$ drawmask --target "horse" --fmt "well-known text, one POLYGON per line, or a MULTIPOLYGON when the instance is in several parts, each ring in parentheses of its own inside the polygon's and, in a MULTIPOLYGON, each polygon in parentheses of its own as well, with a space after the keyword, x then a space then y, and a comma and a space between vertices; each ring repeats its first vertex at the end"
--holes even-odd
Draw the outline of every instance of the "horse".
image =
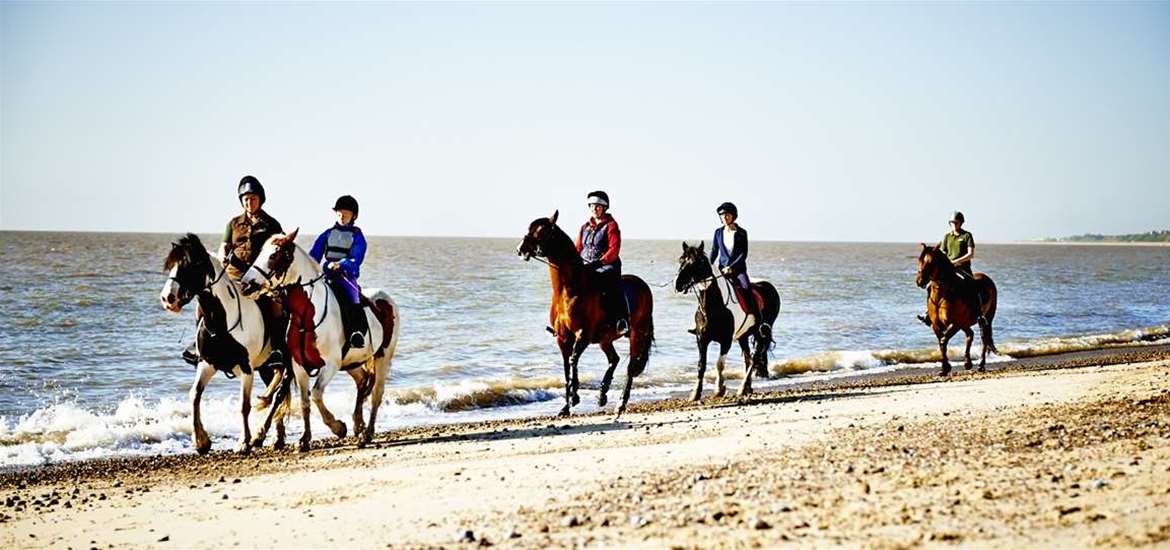
MULTIPOLYGON (((562 355, 565 381, 565 403, 558 416, 569 416, 571 407, 579 403, 578 361, 589 344, 599 344, 608 361, 608 367, 602 379, 598 405, 604 407, 615 370, 621 360, 612 343, 619 338, 614 327, 608 326, 600 290, 586 269, 572 239, 555 224, 560 213, 556 210, 550 217, 533 220, 516 251, 526 261, 535 257, 548 263, 553 294, 549 315, 550 323, 562 355)), ((630 343, 626 380, 616 418, 620 418, 628 404, 633 378, 641 374, 647 365, 654 337, 652 293, 648 285, 641 279, 632 275, 623 275, 621 279, 630 307, 629 337, 630 343)))
MULTIPOLYGON (((235 281, 225 275, 225 265, 208 253, 196 235, 188 233, 173 244, 164 262, 164 270, 169 274, 160 294, 161 305, 169 312, 178 313, 196 297, 203 316, 198 321, 197 343, 200 359, 189 395, 192 402, 194 447, 199 454, 205 454, 210 450, 211 442, 203 426, 200 406, 202 394, 217 370, 241 381, 241 411, 243 428, 236 450, 241 453, 247 453, 262 442, 252 441, 248 419, 254 371, 261 370, 272 349, 266 335, 265 321, 254 299, 245 299, 235 281)), ((285 428, 282 409, 277 416, 278 447, 283 447, 285 428)), ((267 396, 269 400, 280 382, 272 379, 267 396)), ((278 407, 269 412, 268 422, 277 411, 278 407)))
POLYGON ((717 267, 709 262, 702 243, 694 248, 683 241, 675 287, 676 292, 686 293, 697 288, 698 305, 695 315, 696 327, 694 331, 699 350, 698 374, 695 388, 691 395, 692 402, 701 398, 709 344, 714 341, 720 345, 719 357, 716 363, 717 381, 716 397, 722 397, 726 390, 723 372, 727 354, 733 340, 739 343, 745 362, 745 377, 738 396, 750 395, 753 371, 760 376, 768 377, 767 363, 769 351, 773 344, 773 325, 780 311, 781 301, 776 288, 767 281, 752 282, 750 287, 761 296, 763 303, 759 310, 763 318, 750 326, 745 326, 746 314, 738 304, 736 291, 731 281, 720 273, 717 267), (754 339, 754 349, 749 353, 749 341, 754 339))
POLYGON ((970 327, 978 323, 980 327, 982 347, 978 372, 985 372, 985 363, 988 350, 998 353, 993 340, 992 323, 997 309, 997 288, 991 278, 982 273, 974 273, 972 278, 961 277, 950 260, 938 247, 921 244, 916 281, 917 287, 926 288, 929 284, 927 313, 938 342, 942 360, 941 376, 949 375, 951 368, 947 352, 947 343, 959 330, 966 334, 965 358, 964 367, 969 370, 972 366, 971 351, 973 331, 970 327))
POLYGON ((355 434, 359 434, 359 446, 372 441, 377 415, 399 336, 399 308, 389 294, 382 290, 367 289, 362 306, 369 325, 369 337, 361 348, 351 348, 344 333, 339 302, 327 282, 322 267, 294 242, 299 229, 285 235, 278 234, 269 238, 243 277, 245 293, 285 291, 291 319, 288 331, 288 344, 296 380, 300 393, 304 430, 298 449, 308 451, 311 439, 309 389, 310 370, 319 371, 312 389, 312 398, 325 423, 338 438, 346 436, 346 426, 327 409, 323 399, 324 389, 340 369, 348 372, 358 386, 353 416, 355 434), (371 402, 369 424, 364 424, 362 406, 367 397, 371 402))

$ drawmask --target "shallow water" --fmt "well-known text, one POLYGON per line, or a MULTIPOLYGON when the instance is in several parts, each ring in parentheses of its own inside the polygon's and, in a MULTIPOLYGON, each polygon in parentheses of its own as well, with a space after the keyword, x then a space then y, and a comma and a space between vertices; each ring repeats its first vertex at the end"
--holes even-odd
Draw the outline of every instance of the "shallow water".
MULTIPOLYGON (((0 259, 6 270, 0 285, 0 467, 113 454, 187 452, 190 448, 190 406, 185 397, 194 373, 177 355, 193 335, 193 311, 172 315, 161 308, 157 297, 165 279, 160 267, 175 235, 0 232, 0 259)), ((401 307, 402 331, 379 427, 556 412, 561 395, 559 351, 545 329, 550 292, 547 267, 515 256, 516 240, 372 237, 362 277, 363 286, 387 288, 401 307)), ((783 376, 776 384, 935 360, 932 333, 913 318, 924 309, 925 293, 914 285, 917 244, 753 242, 749 272, 778 286, 783 302, 771 370, 783 376)), ((975 267, 992 275, 1001 291, 995 337, 1005 355, 1026 355, 1170 337, 1170 248, 981 244, 975 267)), ((694 296, 676 294, 668 285, 677 270, 679 241, 631 241, 623 246, 624 271, 642 276, 654 289, 657 344, 646 372, 635 384, 635 400, 668 394, 693 384, 696 355, 693 337, 684 331, 693 324, 694 296)), ((206 393, 207 426, 218 448, 226 448, 239 429, 235 403, 239 384, 219 376, 206 393)), ((594 390, 605 363, 601 351, 591 347, 582 358, 581 372, 585 388, 594 390)), ((353 385, 342 375, 327 390, 327 402, 341 412, 350 409, 353 385)), ((582 410, 590 410, 596 392, 585 392, 582 410)), ((729 369, 735 373, 743 366, 733 353, 729 369)), ((203 237, 210 249, 217 240, 203 237)))

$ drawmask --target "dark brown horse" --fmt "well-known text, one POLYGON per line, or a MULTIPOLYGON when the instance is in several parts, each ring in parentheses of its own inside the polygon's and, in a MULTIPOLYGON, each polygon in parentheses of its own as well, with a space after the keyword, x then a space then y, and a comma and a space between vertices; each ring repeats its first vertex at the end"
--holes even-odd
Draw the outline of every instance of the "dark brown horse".
POLYGON ((974 273, 973 277, 960 275, 948 257, 937 246, 931 247, 921 243, 916 282, 920 288, 927 288, 929 282, 927 312, 942 355, 942 376, 949 375, 951 368, 947 353, 947 343, 959 330, 966 334, 965 369, 973 367, 970 353, 973 337, 972 326, 979 323, 982 343, 979 371, 984 371, 987 351, 998 352, 993 341, 992 325, 997 305, 997 289, 991 278, 982 273, 974 273))
MULTIPOLYGON (((535 257, 544 259, 548 263, 553 293, 549 316, 549 321, 562 354, 566 389, 566 402, 559 414, 567 417, 572 406, 579 403, 578 362, 585 349, 592 343, 599 344, 607 358, 608 367, 602 380, 598 405, 604 407, 615 370, 620 360, 613 343, 618 337, 613 327, 609 326, 601 297, 601 290, 583 263, 572 239, 556 225, 558 211, 548 218, 539 218, 532 222, 516 252, 526 260, 535 257)), ((629 326, 630 354, 625 385, 617 412, 618 418, 624 412, 628 403, 633 378, 641 374, 647 365, 653 339, 652 296, 649 286, 637 276, 623 275, 621 284, 628 289, 630 313, 629 326)))

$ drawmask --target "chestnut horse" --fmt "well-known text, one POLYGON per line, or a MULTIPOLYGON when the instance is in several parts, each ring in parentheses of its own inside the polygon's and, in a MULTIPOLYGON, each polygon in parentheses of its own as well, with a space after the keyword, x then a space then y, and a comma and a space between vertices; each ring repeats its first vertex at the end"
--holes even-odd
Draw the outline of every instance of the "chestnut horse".
POLYGON ((998 352, 993 340, 992 325, 997 305, 997 289, 991 278, 982 273, 974 273, 972 279, 960 276, 949 258, 936 246, 932 247, 921 244, 916 283, 921 288, 926 288, 929 283, 927 312, 942 355, 942 376, 949 375, 951 368, 947 353, 947 343, 959 330, 966 334, 965 360, 964 367, 968 370, 973 366, 970 353, 973 337, 972 325, 979 324, 981 333, 982 349, 978 371, 984 371, 987 351, 998 352))
MULTIPOLYGON (((590 343, 598 343, 607 358, 608 366, 601 383, 598 405, 604 407, 615 370, 620 360, 612 342, 619 338, 613 327, 609 326, 600 293, 590 272, 586 270, 572 239, 556 225, 559 211, 548 218, 539 218, 532 222, 516 251, 527 261, 533 257, 544 258, 548 264, 553 293, 549 316, 551 326, 562 354, 566 389, 566 402, 558 415, 567 417, 572 406, 578 404, 578 360, 590 343)), ((641 278, 623 274, 621 285, 626 288, 630 310, 629 328, 630 354, 625 384, 617 414, 619 418, 627 407, 633 378, 641 374, 647 365, 653 339, 652 298, 650 288, 641 278)))

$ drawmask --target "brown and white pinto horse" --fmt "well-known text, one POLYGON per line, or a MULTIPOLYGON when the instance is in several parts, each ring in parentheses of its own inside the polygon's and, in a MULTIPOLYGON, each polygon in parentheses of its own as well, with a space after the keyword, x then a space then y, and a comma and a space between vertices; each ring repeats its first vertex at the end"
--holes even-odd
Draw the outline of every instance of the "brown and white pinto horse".
POLYGON ((929 285, 927 310, 932 329, 937 337, 942 359, 942 376, 949 375, 951 367, 947 353, 948 340, 961 330, 966 336, 964 368, 972 368, 971 351, 973 331, 970 327, 979 323, 982 343, 981 358, 978 371, 984 371, 987 351, 997 352, 993 339, 992 327, 997 305, 997 289, 991 278, 982 273, 976 273, 969 279, 960 276, 947 256, 937 246, 931 247, 921 243, 916 283, 921 289, 929 285))
MULTIPOLYGON (((531 223, 516 252, 526 260, 534 257, 543 258, 548 262, 553 294, 548 318, 562 354, 566 391, 566 402, 559 414, 567 417, 572 406, 579 403, 578 362, 585 349, 592 343, 599 344, 607 358, 608 367, 602 379, 598 405, 604 407, 615 370, 620 360, 613 343, 618 337, 614 328, 608 325, 600 290, 584 265, 572 239, 556 225, 559 211, 548 218, 539 218, 531 223)), ((645 371, 654 337, 652 296, 650 289, 642 279, 631 275, 622 275, 622 285, 628 289, 630 312, 629 328, 630 354, 625 384, 617 413, 618 418, 627 408, 633 378, 645 371)))
MULTIPOLYGON (((301 398, 304 433, 300 441, 300 451, 308 450, 311 437, 309 414, 309 371, 320 369, 312 389, 312 397, 326 425, 339 437, 346 436, 346 426, 326 408, 323 397, 324 388, 339 370, 348 371, 358 388, 353 416, 354 429, 361 445, 371 441, 391 362, 396 349, 399 331, 399 309, 389 294, 381 290, 367 289, 368 298, 364 306, 370 333, 363 347, 351 349, 343 329, 341 312, 338 300, 325 280, 322 267, 295 243, 298 230, 286 235, 275 235, 268 240, 243 278, 245 292, 286 290, 289 318, 288 345, 301 398), (363 425, 362 408, 367 397, 371 401, 369 423, 363 425)), ((266 425, 257 436, 262 439, 266 425)))

